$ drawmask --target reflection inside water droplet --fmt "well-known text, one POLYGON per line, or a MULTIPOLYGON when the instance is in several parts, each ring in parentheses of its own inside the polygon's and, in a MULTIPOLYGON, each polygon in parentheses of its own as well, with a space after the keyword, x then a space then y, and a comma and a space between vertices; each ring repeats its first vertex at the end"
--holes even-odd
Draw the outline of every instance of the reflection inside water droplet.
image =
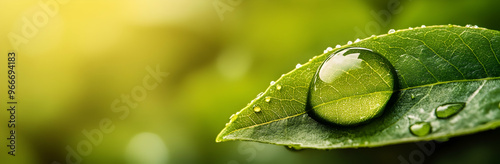
POLYGON ((416 123, 410 126, 410 129, 411 133, 417 136, 424 136, 428 135, 431 131, 432 128, 431 127, 430 123, 426 122, 418 122, 420 123, 416 123))
POLYGON ((435 109, 436 117, 441 118, 448 118, 456 114, 462 110, 465 106, 465 103, 448 103, 440 106, 435 109))
POLYGON ((393 68, 389 61, 379 54, 365 48, 354 47, 337 51, 328 57, 317 70, 311 82, 307 104, 311 116, 321 122, 336 125, 347 126, 358 125, 379 116, 382 112, 385 105, 392 95, 394 86, 394 78, 393 68))

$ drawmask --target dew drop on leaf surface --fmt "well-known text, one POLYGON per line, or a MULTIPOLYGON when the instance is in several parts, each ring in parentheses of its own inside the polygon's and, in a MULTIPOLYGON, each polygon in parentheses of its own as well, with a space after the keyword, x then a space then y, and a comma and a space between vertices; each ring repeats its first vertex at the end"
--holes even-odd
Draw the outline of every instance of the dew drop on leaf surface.
POLYGON ((459 112, 465 107, 465 103, 446 103, 448 104, 444 104, 436 108, 436 117, 439 118, 448 118, 454 115, 459 112))
POLYGON ((264 98, 266 99, 265 100, 266 102, 270 102, 271 98, 272 97, 268 96, 264 98))
POLYGON ((394 81, 395 77, 392 66, 384 57, 377 53, 365 48, 354 47, 337 51, 327 58, 318 69, 313 78, 310 85, 307 105, 310 115, 317 121, 329 124, 344 126, 352 126, 364 123, 380 115, 393 92, 394 88, 394 81))
POLYGON ((299 151, 303 150, 303 148, 299 146, 294 146, 288 145, 290 146, 285 146, 286 149, 290 151, 299 151))
POLYGON ((253 110, 255 110, 253 111, 257 113, 261 112, 261 108, 258 106, 254 106, 253 110))
POLYGON ((428 135, 431 131, 431 127, 430 123, 426 122, 418 122, 420 123, 416 123, 410 126, 410 129, 411 133, 417 136, 424 136, 428 135))

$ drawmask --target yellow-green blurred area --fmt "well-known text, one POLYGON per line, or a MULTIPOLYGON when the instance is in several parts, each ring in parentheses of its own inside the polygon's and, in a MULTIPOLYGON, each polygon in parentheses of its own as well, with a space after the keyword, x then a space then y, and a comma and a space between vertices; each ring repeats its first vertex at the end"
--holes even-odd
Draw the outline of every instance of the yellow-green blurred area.
POLYGON ((297 63, 305 63, 309 58, 322 53, 324 49, 359 38, 386 33, 390 29, 399 29, 424 25, 453 24, 463 25, 470 24, 500 31, 498 1, 382 0, 355 0, 349 1, 309 0, 140 0, 0 0, 0 54, 0 68, 0 94, 2 109, 0 113, 0 164, 42 164, 67 163, 68 153, 72 160, 87 164, 143 164, 220 163, 226 164, 287 163, 405 163, 498 163, 497 155, 500 150, 499 131, 495 130, 462 137, 452 138, 445 142, 434 142, 434 150, 428 151, 419 144, 411 143, 375 148, 367 148, 324 151, 316 150, 290 151, 281 146, 247 142, 215 143, 215 137, 228 121, 229 116, 242 108, 260 92, 265 90, 269 83, 294 68, 297 63), (7 54, 14 50, 18 57, 16 70, 17 76, 16 157, 9 156, 7 122, 10 118, 7 109, 7 54), (154 70, 158 67, 163 72, 170 73, 154 89, 146 91, 140 102, 132 98, 133 108, 122 102, 116 106, 129 108, 128 116, 121 111, 113 110, 113 102, 131 94, 137 86, 142 86, 144 77, 149 76, 148 67, 154 70), (100 125, 103 118, 111 121, 112 131, 108 133, 103 132, 100 125), (83 131, 101 130, 102 138, 98 135, 86 136, 83 131), (77 160, 69 150, 76 152, 82 158, 77 160), (91 143, 91 147, 81 143, 91 143))

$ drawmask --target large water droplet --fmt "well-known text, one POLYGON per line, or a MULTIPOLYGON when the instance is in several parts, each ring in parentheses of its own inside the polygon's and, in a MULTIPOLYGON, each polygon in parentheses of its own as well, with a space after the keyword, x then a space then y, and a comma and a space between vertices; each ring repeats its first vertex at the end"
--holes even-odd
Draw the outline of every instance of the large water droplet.
POLYGON ((446 103, 448 104, 444 104, 436 108, 435 113, 436 113, 436 117, 441 118, 448 118, 454 115, 460 111, 465 107, 465 103, 446 103))
POLYGON ((354 47, 340 50, 334 53, 327 58, 318 69, 313 78, 310 86, 307 105, 311 116, 318 121, 329 124, 345 126, 352 126, 364 123, 380 115, 393 92, 395 75, 394 77, 393 68, 389 61, 379 54, 365 48, 354 47))
POLYGON ((411 133, 417 136, 424 136, 428 135, 431 131, 432 128, 431 127, 430 123, 426 122, 418 122, 420 123, 416 123, 410 126, 410 129, 411 133))

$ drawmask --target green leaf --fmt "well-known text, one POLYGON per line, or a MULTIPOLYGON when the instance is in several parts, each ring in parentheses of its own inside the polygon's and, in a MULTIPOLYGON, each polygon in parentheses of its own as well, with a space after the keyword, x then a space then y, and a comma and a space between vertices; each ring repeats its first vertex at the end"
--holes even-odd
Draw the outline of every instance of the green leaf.
POLYGON ((329 52, 315 57, 308 62, 281 77, 248 105, 231 117, 230 121, 217 137, 216 142, 234 140, 244 140, 306 148, 326 149, 339 148, 372 147, 407 142, 440 139, 473 133, 495 128, 500 126, 500 32, 476 27, 464 27, 448 25, 399 30, 393 33, 367 38, 355 43, 336 48, 329 52), (308 115, 310 109, 306 108, 311 80, 320 66, 332 53, 350 47, 361 47, 370 49, 385 57, 393 66, 397 75, 393 94, 380 117, 374 119, 367 123, 352 127, 331 126, 317 121, 308 115), (443 116, 438 118, 435 111, 439 106, 443 116), (448 107, 452 111, 445 111, 448 107), (257 113, 254 109, 260 109, 257 113))

